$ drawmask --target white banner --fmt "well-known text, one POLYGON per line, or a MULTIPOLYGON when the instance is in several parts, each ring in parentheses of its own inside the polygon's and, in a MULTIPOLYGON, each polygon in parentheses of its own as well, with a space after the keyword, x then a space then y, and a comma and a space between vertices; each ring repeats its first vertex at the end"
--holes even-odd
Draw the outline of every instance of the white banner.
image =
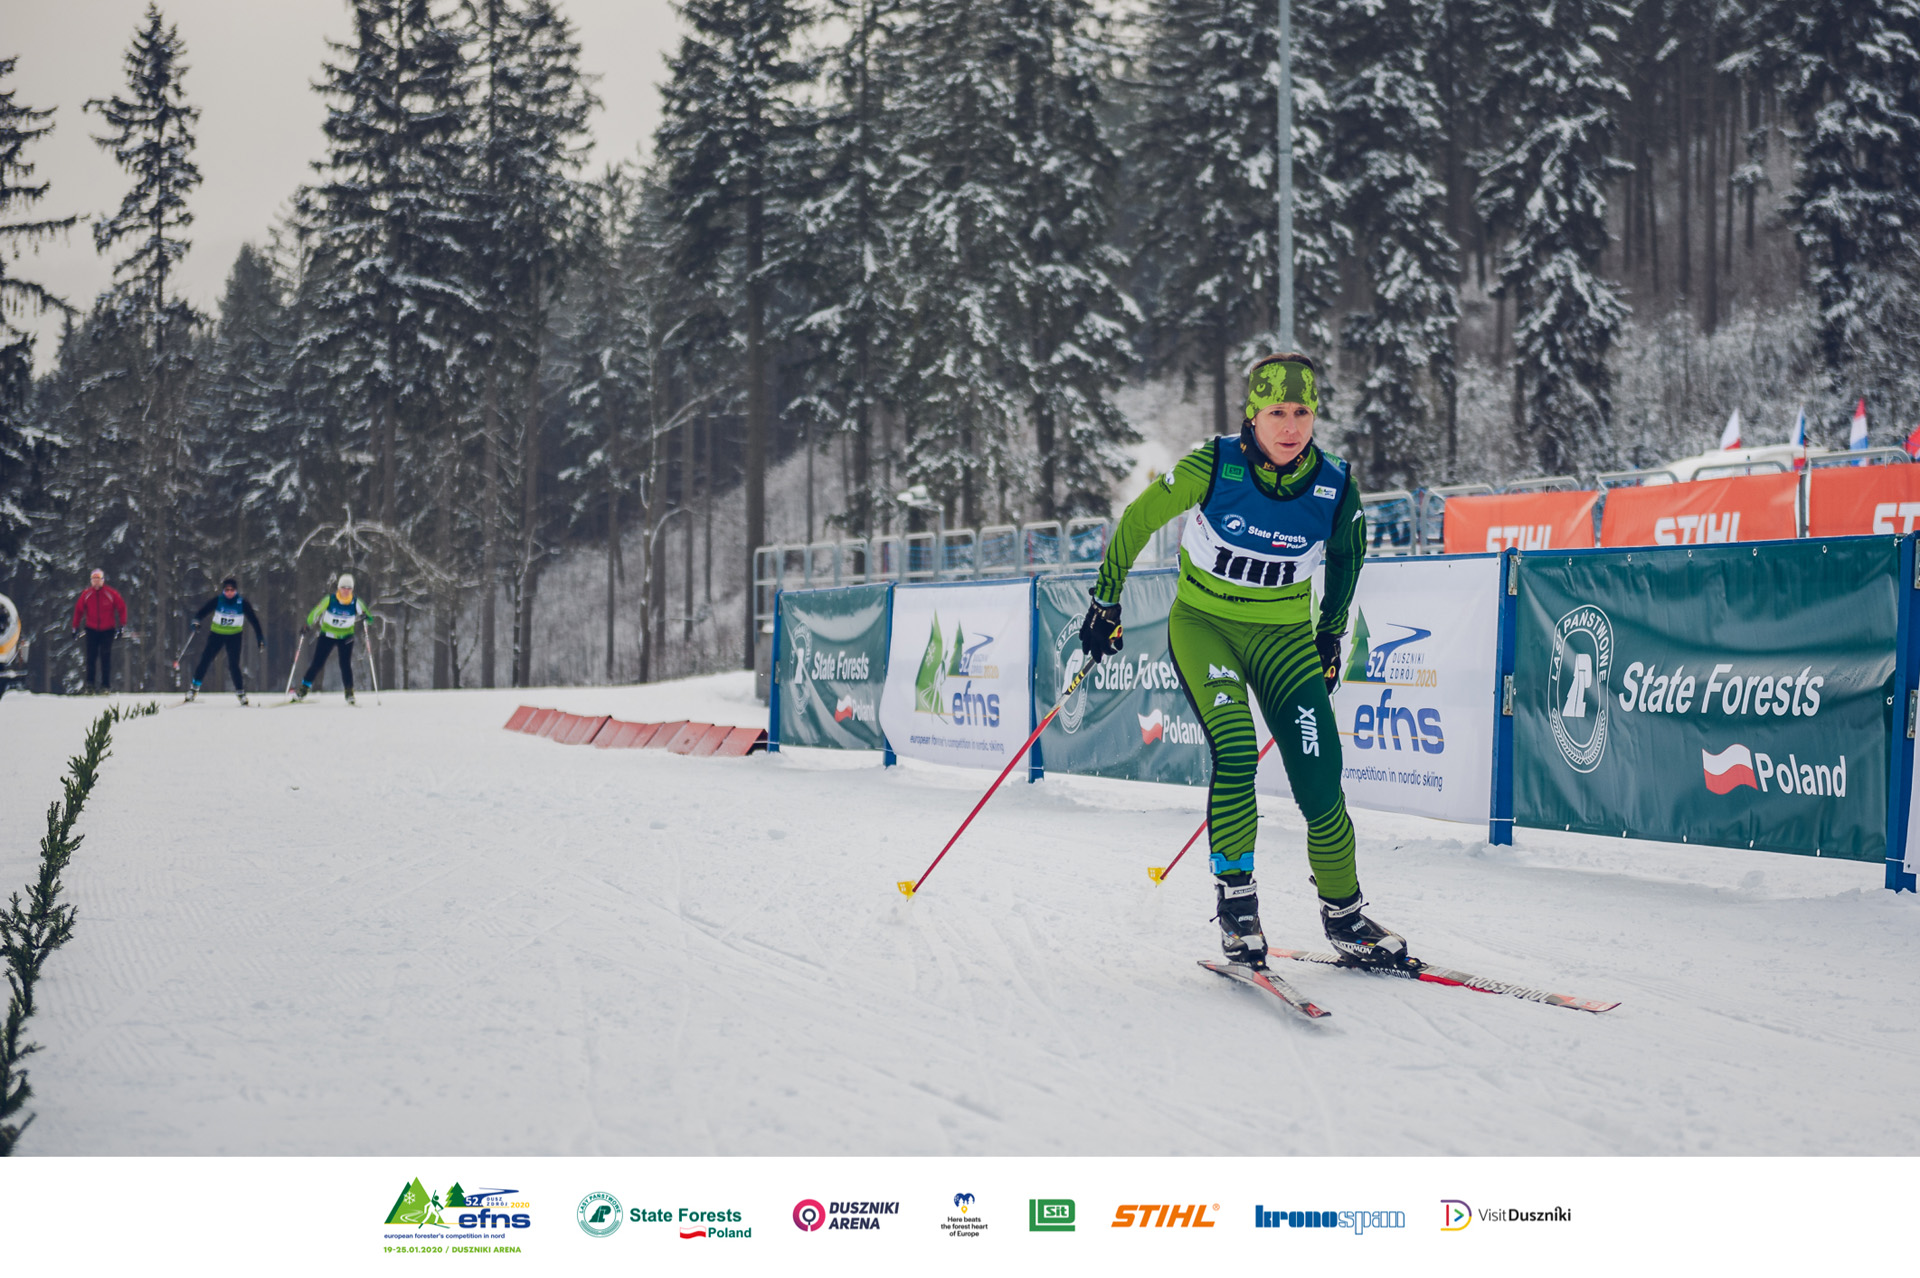
POLYGON ((901 756, 963 766, 999 769, 1008 764, 1031 731, 1030 676, 1032 609, 1030 580, 973 584, 903 585, 895 589, 887 677, 881 699, 880 722, 894 751, 901 756))
MULTIPOLYGON (((1439 559, 1414 557, 1369 559, 1362 570, 1343 646, 1343 682, 1333 698, 1343 751, 1343 784, 1349 805, 1485 824, 1490 814, 1500 568, 1498 555, 1439 559)), ((1266 793, 1291 794, 1277 749, 1261 762, 1256 786, 1266 793)))

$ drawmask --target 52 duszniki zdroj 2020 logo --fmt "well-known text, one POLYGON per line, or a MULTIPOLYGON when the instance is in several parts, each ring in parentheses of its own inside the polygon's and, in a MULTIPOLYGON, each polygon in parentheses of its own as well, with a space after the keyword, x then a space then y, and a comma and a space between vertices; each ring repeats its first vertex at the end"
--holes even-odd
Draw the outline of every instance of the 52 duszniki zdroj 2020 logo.
POLYGON ((1585 604, 1564 615, 1555 625, 1549 680, 1549 718, 1552 734, 1566 762, 1577 772, 1592 773, 1605 754, 1609 722, 1608 690, 1614 642, 1610 620, 1602 610, 1585 604))

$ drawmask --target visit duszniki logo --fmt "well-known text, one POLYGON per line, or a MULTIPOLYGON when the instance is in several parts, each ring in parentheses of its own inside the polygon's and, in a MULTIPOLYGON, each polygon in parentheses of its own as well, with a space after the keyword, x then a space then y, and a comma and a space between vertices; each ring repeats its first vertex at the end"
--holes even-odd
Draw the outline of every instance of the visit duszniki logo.
POLYGON ((1607 744, 1609 712, 1608 688, 1615 643, 1610 620, 1603 611, 1588 604, 1565 614, 1555 625, 1548 689, 1550 730, 1567 764, 1579 773, 1593 772, 1603 758, 1607 744))

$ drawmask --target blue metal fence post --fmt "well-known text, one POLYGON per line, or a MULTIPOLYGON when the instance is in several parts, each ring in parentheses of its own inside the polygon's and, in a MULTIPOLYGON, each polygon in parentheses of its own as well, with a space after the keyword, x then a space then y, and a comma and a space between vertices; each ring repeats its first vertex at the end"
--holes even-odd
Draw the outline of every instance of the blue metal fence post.
POLYGON ((1913 623, 1913 611, 1920 566, 1916 545, 1920 535, 1910 534, 1901 538, 1897 619, 1896 668, 1889 711, 1892 743, 1890 763, 1885 886, 1892 891, 1916 890, 1916 876, 1905 869, 1914 762, 1914 707, 1916 674, 1920 672, 1920 656, 1914 649, 1920 638, 1913 623))
MULTIPOLYGON (((892 639, 896 583, 889 581, 886 585, 886 666, 883 670, 882 683, 882 698, 884 699, 886 685, 891 678, 891 643, 892 639)), ((893 767, 897 762, 897 757, 883 728, 882 732, 883 748, 883 767, 893 767)))
POLYGON ((776 588, 769 674, 769 720, 767 732, 768 739, 767 748, 768 753, 778 753, 780 749, 780 667, 782 628, 782 590, 776 588))
MULTIPOLYGON (((1037 720, 1038 700, 1034 694, 1040 673, 1038 662, 1039 622, 1037 604, 1038 576, 1030 576, 1028 617, 1029 639, 1029 677, 1027 690, 1029 695, 1029 732, 1037 720)), ((1036 739, 1029 754, 1029 784, 1036 782, 1045 775, 1043 744, 1036 739)))
POLYGON ((1495 845, 1510 845, 1513 840, 1513 776, 1514 756, 1511 688, 1515 663, 1520 556, 1516 549, 1502 550, 1496 648, 1496 664, 1492 705, 1494 729, 1488 843, 1495 845))

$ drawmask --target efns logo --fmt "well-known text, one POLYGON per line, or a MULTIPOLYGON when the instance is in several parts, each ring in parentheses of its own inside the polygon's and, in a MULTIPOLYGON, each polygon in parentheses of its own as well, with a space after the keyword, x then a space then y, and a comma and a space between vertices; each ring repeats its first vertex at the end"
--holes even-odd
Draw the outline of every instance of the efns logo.
POLYGON ((1440 712, 1437 708, 1421 708, 1416 712, 1412 707, 1391 705, 1394 689, 1383 689, 1378 705, 1359 705, 1354 712, 1353 744, 1356 749, 1393 749, 1438 754, 1444 752, 1445 741, 1440 712), (1401 730, 1406 730, 1406 745, 1402 745, 1401 730))

